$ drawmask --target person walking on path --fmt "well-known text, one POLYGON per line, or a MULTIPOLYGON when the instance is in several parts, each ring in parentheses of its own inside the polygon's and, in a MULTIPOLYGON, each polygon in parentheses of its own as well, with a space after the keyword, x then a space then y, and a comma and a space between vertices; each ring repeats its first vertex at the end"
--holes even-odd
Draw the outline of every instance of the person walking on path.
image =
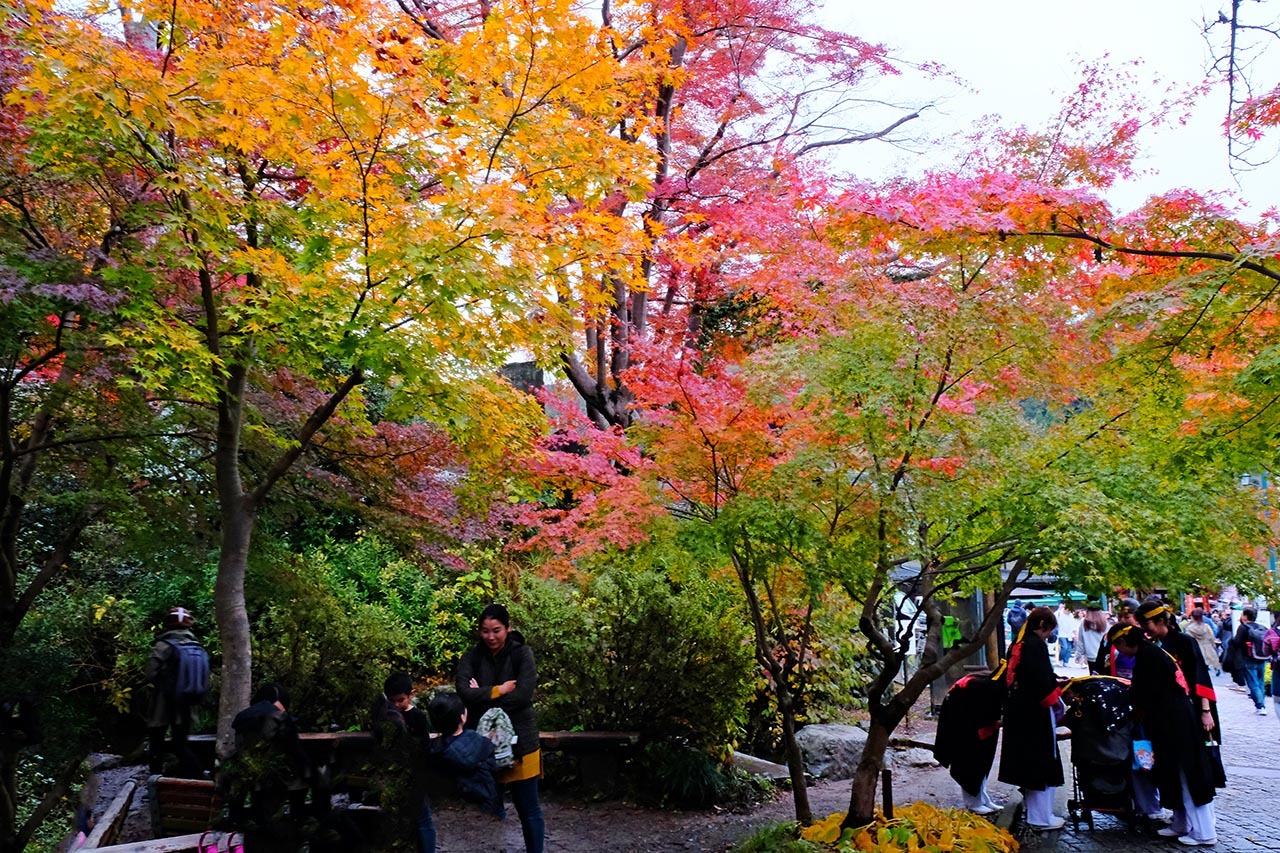
POLYGON ((1073 660, 1075 648, 1075 641, 1080 621, 1065 600, 1060 604, 1055 616, 1057 623, 1058 647, 1058 662, 1060 666, 1068 666, 1073 660))
POLYGON ((497 781, 509 791, 520 820, 527 853, 543 853, 545 831, 538 790, 541 767, 540 741, 532 698, 538 680, 534 655, 518 632, 510 630, 510 617, 505 607, 495 603, 487 606, 481 613, 479 626, 480 642, 463 655, 457 670, 456 689, 467 706, 467 728, 474 728, 485 712, 492 708, 500 708, 509 716, 517 737, 513 745, 514 764, 500 771, 497 781))
POLYGON ((1005 675, 1008 692, 1005 704, 999 780, 1023 789, 1028 826, 1039 831, 1060 829, 1066 822, 1053 814, 1055 788, 1063 784, 1064 774, 1056 737, 1055 712, 1060 703, 1062 691, 1050 661, 1047 643, 1057 625, 1053 612, 1045 607, 1037 607, 1028 615, 1020 640, 1011 648, 1005 675))
POLYGON ((1267 661, 1264 650, 1265 646, 1265 628, 1257 623, 1257 610, 1251 606, 1242 609, 1240 624, 1234 637, 1234 644, 1239 652, 1246 688, 1259 716, 1268 714, 1265 699, 1264 678, 1267 661))
POLYGON ((1148 640, 1139 629, 1125 624, 1114 631, 1112 638, 1115 647, 1135 660, 1130 696, 1134 710, 1153 746, 1154 760, 1152 772, 1160 791, 1162 802, 1173 809, 1173 819, 1169 826, 1157 831, 1160 836, 1177 839, 1184 846, 1212 846, 1216 844, 1215 789, 1222 784, 1220 768, 1216 769, 1209 748, 1209 738, 1215 722, 1208 713, 1199 714, 1188 691, 1188 686, 1174 657, 1148 640))
POLYGON ((178 694, 175 685, 183 647, 201 648, 193 632, 194 616, 186 607, 178 606, 170 609, 164 619, 162 632, 157 636, 144 667, 143 678, 152 687, 147 716, 150 770, 154 774, 164 773, 165 735, 171 732, 171 748, 178 760, 179 773, 185 777, 199 776, 200 766, 188 743, 194 708, 188 698, 178 694))
POLYGON ((1213 625, 1206 619, 1204 609, 1197 607, 1192 610, 1190 620, 1183 632, 1196 642, 1199 647, 1202 658, 1207 667, 1213 670, 1215 674, 1221 674, 1221 669, 1216 648, 1216 631, 1213 625))

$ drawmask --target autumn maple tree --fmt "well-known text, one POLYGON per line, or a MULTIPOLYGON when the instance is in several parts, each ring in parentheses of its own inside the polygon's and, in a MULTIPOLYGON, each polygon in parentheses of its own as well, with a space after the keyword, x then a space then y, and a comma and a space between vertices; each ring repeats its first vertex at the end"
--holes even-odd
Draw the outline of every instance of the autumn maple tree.
POLYGON ((103 215, 85 218, 85 229, 119 227, 119 247, 98 275, 127 298, 108 343, 131 354, 134 380, 190 407, 195 423, 208 411, 221 519, 216 615, 224 655, 219 740, 228 743, 230 719, 249 699, 251 659, 243 583, 256 514, 275 485, 290 472, 336 413, 361 406, 360 386, 372 379, 394 390, 393 414, 436 418, 461 437, 529 408, 510 404, 490 371, 519 340, 535 346, 556 331, 543 317, 558 310, 555 282, 566 275, 629 277, 633 239, 619 221, 595 213, 620 185, 643 188, 632 145, 600 131, 630 117, 619 89, 644 81, 643 67, 627 78, 615 75, 605 37, 563 2, 486 4, 461 11, 443 30, 412 11, 375 4, 130 3, 127 42, 98 24, 94 7, 82 15, 36 1, 9 8, 4 16, 29 69, 14 98, 23 106, 31 163, 85 189, 103 215), (325 391, 289 425, 259 421, 251 400, 271 375, 288 370, 325 391), (275 443, 274 457, 260 467, 245 465, 246 436, 275 443), (469 398, 468 390, 488 384, 494 391, 469 398))
POLYGON ((741 244, 747 236, 767 237, 769 255, 803 257, 810 236, 793 215, 822 193, 827 176, 823 155, 839 147, 891 136, 919 113, 880 107, 863 90, 878 77, 898 73, 883 47, 854 36, 824 28, 818 21, 818 4, 809 0, 679 0, 651 0, 633 4, 603 4, 602 25, 610 32, 611 58, 617 73, 634 76, 636 66, 657 62, 665 72, 630 90, 634 113, 651 117, 649 122, 621 121, 609 128, 617 139, 647 147, 651 165, 644 184, 629 187, 601 209, 601 214, 624 219, 643 231, 635 277, 583 276, 567 281, 560 297, 566 313, 554 316, 576 339, 576 346, 552 354, 598 426, 630 424, 634 394, 625 378, 656 324, 677 325, 694 338, 717 303, 742 289, 753 265, 741 244))

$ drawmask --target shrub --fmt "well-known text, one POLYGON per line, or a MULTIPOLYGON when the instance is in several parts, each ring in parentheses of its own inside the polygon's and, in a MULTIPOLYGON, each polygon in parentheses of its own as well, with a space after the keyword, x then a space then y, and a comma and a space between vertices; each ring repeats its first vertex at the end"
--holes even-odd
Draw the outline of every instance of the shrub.
POLYGON ((666 742, 654 742, 647 745, 635 767, 632 781, 639 800, 653 805, 686 808, 707 808, 714 805, 746 808, 770 798, 774 791, 772 784, 760 777, 755 777, 712 757, 704 751, 666 742))
POLYGON ((795 821, 770 824, 753 833, 733 848, 733 853, 820 853, 822 848, 799 837, 800 825, 795 821))
POLYGON ((719 588, 705 580, 676 585, 659 571, 613 567, 589 582, 585 589, 555 580, 526 579, 514 617, 538 658, 541 692, 539 707, 545 727, 640 731, 647 739, 672 741, 699 748, 727 745, 737 740, 743 708, 755 681, 752 647, 743 623, 719 588))

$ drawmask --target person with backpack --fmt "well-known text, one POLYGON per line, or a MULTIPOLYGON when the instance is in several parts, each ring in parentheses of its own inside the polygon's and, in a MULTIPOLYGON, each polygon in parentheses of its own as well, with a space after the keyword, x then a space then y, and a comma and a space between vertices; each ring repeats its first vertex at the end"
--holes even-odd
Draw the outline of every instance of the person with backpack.
POLYGON ((150 770, 154 775, 165 771, 165 734, 171 733, 171 748, 178 761, 178 774, 190 777, 200 776, 201 767, 188 743, 194 710, 203 699, 209 688, 210 669, 208 656, 192 631, 195 617, 187 607, 178 606, 170 609, 165 617, 162 631, 157 637, 144 667, 143 680, 152 687, 147 716, 150 770))
POLYGON ((543 853, 545 829, 539 800, 538 783, 541 773, 540 739, 532 699, 538 681, 534 656, 519 632, 510 630, 510 617, 505 607, 495 603, 483 608, 479 622, 480 642, 464 654, 457 668, 456 688, 467 709, 467 728, 477 728, 483 719, 494 733, 495 745, 498 755, 508 743, 511 751, 510 766, 500 767, 497 782, 508 791, 519 817, 527 853, 543 853), (510 720, 503 724, 498 714, 488 715, 495 708, 510 720))
POLYGON ((1268 715, 1263 682, 1266 665, 1270 658, 1266 651, 1266 628, 1257 622, 1257 609, 1251 606, 1243 607, 1240 623, 1233 641, 1239 652, 1245 683, 1249 696, 1253 701, 1258 715, 1268 715))

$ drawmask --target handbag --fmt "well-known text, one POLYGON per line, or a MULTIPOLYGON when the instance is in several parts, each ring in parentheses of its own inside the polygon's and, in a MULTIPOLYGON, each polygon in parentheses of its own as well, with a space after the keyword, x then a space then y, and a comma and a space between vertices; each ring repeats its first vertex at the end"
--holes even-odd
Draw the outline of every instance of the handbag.
POLYGON ((1226 788, 1226 783, 1225 769, 1221 758, 1220 743, 1210 739, 1205 741, 1204 748, 1209 765, 1215 788, 1226 788))
POLYGON ((1151 771, 1154 765, 1154 755, 1152 743, 1149 739, 1134 739, 1132 743, 1132 750, 1133 754, 1132 769, 1139 771, 1151 771))

